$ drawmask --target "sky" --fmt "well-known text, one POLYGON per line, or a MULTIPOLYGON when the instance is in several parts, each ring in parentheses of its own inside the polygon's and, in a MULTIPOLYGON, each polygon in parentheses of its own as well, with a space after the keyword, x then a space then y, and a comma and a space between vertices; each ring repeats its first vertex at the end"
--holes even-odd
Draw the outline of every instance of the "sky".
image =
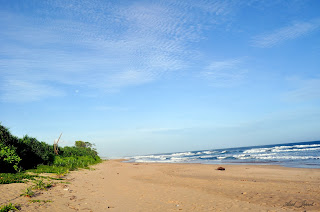
POLYGON ((11 133, 20 137, 27 135, 50 144, 63 133, 59 144, 71 146, 77 140, 87 141, 95 144, 100 156, 114 158, 137 155, 283 143, 320 140, 320 0, 275 0, 271 1, 257 0, 228 0, 224 1, 212 0, 67 0, 0 0, 0 123, 10 129, 11 133))

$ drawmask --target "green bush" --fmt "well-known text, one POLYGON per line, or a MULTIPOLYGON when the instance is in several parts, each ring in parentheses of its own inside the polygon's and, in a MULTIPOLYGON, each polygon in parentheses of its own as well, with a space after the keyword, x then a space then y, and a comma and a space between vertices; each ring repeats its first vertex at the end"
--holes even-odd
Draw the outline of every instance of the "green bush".
POLYGON ((94 157, 98 155, 97 154, 96 150, 92 149, 89 147, 62 147, 64 148, 60 148, 60 155, 63 157, 81 156, 91 156, 92 158, 96 158, 94 157))
POLYGON ((14 148, 9 146, 6 146, 2 143, 0 143, 0 172, 6 173, 7 172, 14 172, 19 170, 18 166, 21 159, 17 154, 14 148))
MULTIPOLYGON (((49 145, 44 142, 40 142, 35 138, 27 136, 27 135, 20 139, 12 135, 9 130, 0 124, 0 173, 8 173, 37 168, 37 169, 31 171, 38 173, 56 173, 57 175, 62 176, 70 170, 75 170, 78 168, 86 168, 90 165, 101 162, 101 160, 93 146, 90 142, 78 141, 75 142, 75 146, 71 147, 59 147, 59 155, 55 155, 53 146, 49 145)), ((16 182, 20 182, 28 175, 18 174, 16 175, 3 175, 0 179, 0 184, 16 182)))
POLYGON ((15 147, 18 143, 18 138, 12 135, 8 129, 0 124, 0 172, 16 172, 18 169, 18 165, 21 160, 18 153, 16 151, 16 147, 15 147))
POLYGON ((54 154, 53 147, 49 145, 44 142, 40 142, 35 138, 30 137, 26 135, 21 139, 19 139, 19 142, 17 148, 17 152, 19 156, 20 156, 22 160, 21 162, 21 166, 25 169, 35 168, 38 164, 51 164, 54 160, 54 154))
POLYGON ((18 138, 12 135, 11 134, 9 130, 5 127, 0 124, 0 143, 4 144, 6 146, 15 146, 18 142, 18 138))
POLYGON ((18 164, 22 169, 26 169, 35 168, 39 164, 49 164, 53 163, 54 159, 54 155, 53 146, 49 145, 44 142, 40 142, 35 138, 30 137, 26 135, 21 139, 11 135, 8 129, 0 124, 0 151, 1 149, 0 158, 0 162, 1 166, 0 172, 13 172, 18 170, 18 164))

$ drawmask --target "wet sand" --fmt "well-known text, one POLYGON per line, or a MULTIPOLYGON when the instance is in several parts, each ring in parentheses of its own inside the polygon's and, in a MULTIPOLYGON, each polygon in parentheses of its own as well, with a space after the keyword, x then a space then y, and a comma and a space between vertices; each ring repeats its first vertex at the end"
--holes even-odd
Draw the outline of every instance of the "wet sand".
POLYGON ((249 165, 223 165, 225 171, 216 170, 219 165, 187 164, 130 163, 124 163, 119 160, 110 160, 94 166, 94 170, 83 170, 72 172, 66 176, 64 181, 71 184, 58 184, 47 191, 39 191, 37 196, 30 198, 19 196, 28 185, 24 184, 18 184, 0 185, 0 204, 11 202, 22 204, 21 211, 132 211, 243 211, 320 211, 320 169, 310 169, 288 168, 277 166, 249 165), (41 203, 29 203, 28 200, 49 200, 53 202, 41 203))

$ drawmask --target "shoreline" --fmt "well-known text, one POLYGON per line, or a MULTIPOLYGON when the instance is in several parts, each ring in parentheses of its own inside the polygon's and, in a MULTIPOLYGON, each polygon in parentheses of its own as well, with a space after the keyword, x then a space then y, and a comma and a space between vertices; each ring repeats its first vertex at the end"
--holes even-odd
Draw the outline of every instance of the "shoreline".
POLYGON ((82 170, 70 172, 64 179, 71 184, 60 184, 30 199, 50 200, 53 202, 43 203, 28 203, 28 198, 18 197, 22 188, 27 186, 23 184, 0 185, 0 191, 3 195, 0 199, 2 204, 4 198, 8 200, 17 197, 12 203, 22 203, 22 211, 75 211, 79 210, 88 211, 271 211, 320 211, 320 169, 293 168, 276 165, 237 164, 231 165, 225 164, 148 163, 122 162, 126 159, 112 159, 93 166, 93 170, 82 170), (218 166, 222 166, 227 170, 223 171, 216 170, 218 166))
POLYGON ((157 153, 142 155, 129 156, 125 157, 133 162, 149 162, 182 163, 220 164, 222 165, 227 164, 257 164, 281 165, 285 167, 306 168, 316 168, 320 169, 320 141, 311 141, 307 142, 286 143, 262 145, 227 148, 200 150, 190 150, 165 153, 157 153))
MULTIPOLYGON (((205 163, 196 162, 192 163, 188 162, 183 163, 179 162, 152 162, 154 161, 148 162, 138 162, 130 161, 130 159, 109 159, 112 160, 118 160, 125 163, 138 163, 161 164, 194 164, 213 165, 219 166, 230 165, 236 165, 234 166, 241 165, 246 165, 250 166, 251 165, 256 166, 254 165, 261 166, 277 166, 286 168, 305 169, 313 169, 320 170, 320 168, 316 168, 309 165, 307 166, 287 166, 280 164, 273 164, 269 162, 231 162, 215 163, 211 162, 205 163)), ((106 160, 108 160, 107 158, 106 160)))

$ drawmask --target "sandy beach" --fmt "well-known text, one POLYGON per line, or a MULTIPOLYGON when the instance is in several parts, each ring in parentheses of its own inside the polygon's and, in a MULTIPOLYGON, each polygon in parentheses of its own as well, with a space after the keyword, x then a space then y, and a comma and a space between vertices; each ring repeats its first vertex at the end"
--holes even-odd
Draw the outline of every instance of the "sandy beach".
POLYGON ((110 160, 94 166, 94 170, 80 170, 69 173, 65 178, 65 183, 61 183, 46 191, 39 191, 36 197, 28 198, 19 196, 28 184, 16 184, 0 185, 0 205, 11 202, 21 204, 21 211, 320 211, 320 169, 310 169, 288 168, 277 166, 247 165, 223 165, 225 171, 216 170, 219 165, 187 164, 134 163, 124 163, 119 160, 110 160), (29 203, 29 200, 49 200, 53 202, 29 203))

